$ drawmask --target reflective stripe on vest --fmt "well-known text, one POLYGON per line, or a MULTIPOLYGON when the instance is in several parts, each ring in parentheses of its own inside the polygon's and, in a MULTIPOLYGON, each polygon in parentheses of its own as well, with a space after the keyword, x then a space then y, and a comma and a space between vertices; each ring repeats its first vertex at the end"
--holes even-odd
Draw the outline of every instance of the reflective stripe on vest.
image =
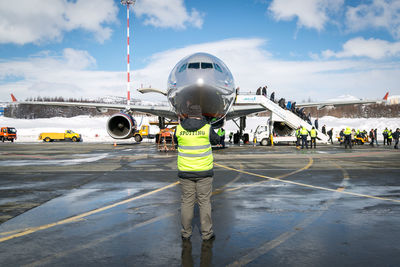
POLYGON ((212 148, 209 139, 209 135, 211 126, 207 124, 200 129, 196 131, 191 132, 186 130, 180 125, 178 125, 176 131, 176 135, 178 142, 178 158, 177 163, 179 171, 205 171, 209 170, 213 168, 213 163, 212 148))

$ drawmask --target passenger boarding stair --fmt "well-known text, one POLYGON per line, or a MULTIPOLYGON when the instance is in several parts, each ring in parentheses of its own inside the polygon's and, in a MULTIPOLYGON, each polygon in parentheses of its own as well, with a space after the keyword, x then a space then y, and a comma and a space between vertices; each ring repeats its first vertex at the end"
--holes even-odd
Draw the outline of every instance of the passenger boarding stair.
MULTIPOLYGON (((241 104, 250 105, 248 104, 260 105, 282 119, 285 123, 285 124, 294 129, 296 129, 300 126, 304 126, 309 132, 313 127, 307 122, 292 112, 288 110, 282 108, 277 104, 266 97, 261 95, 237 95, 237 98, 235 104, 239 105, 241 104)), ((318 135, 318 141, 326 143, 328 142, 328 136, 322 133, 321 131, 317 130, 318 135)))

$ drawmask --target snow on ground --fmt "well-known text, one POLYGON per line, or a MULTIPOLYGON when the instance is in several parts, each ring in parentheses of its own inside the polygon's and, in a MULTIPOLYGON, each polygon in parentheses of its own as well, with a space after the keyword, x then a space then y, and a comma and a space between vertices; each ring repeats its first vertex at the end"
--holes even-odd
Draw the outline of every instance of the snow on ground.
MULTIPOLYGON (((4 117, 0 117, 0 126, 15 127, 17 130, 17 138, 16 142, 43 142, 38 140, 39 134, 43 132, 63 132, 66 130, 72 130, 77 133, 81 134, 84 142, 114 142, 115 140, 108 135, 106 128, 108 117, 77 116, 77 117, 68 118, 58 117, 43 119, 16 119, 4 117)), ((150 121, 156 121, 157 117, 150 117, 145 116, 141 117, 135 117, 138 124, 149 124, 150 121)), ((159 130, 157 126, 151 126, 150 133, 155 135, 159 130)), ((125 141, 131 142, 129 139, 125 141)), ((122 139, 117 142, 123 141, 122 139)), ((147 139, 143 140, 147 142, 147 139)))
MULTIPOLYGON (((4 117, 0 117, 0 126, 16 127, 18 134, 18 138, 16 142, 39 142, 38 137, 41 132, 63 132, 70 129, 78 133, 82 134, 84 142, 115 142, 108 134, 106 130, 106 125, 108 117, 77 116, 72 118, 64 118, 58 117, 46 119, 16 119, 4 117)), ((343 128, 348 127, 368 131, 373 128, 378 128, 379 139, 383 138, 381 134, 385 127, 394 131, 396 128, 400 128, 400 118, 355 118, 355 119, 326 116, 319 119, 319 125, 320 129, 325 123, 327 130, 334 127, 334 137, 343 128)), ((258 125, 266 125, 268 117, 248 117, 246 123, 247 125, 246 132, 250 133, 254 131, 258 125)), ((150 121, 157 121, 157 117, 150 117, 144 116, 135 118, 138 124, 149 124, 150 121)), ((228 136, 230 132, 236 132, 238 128, 233 121, 228 121, 224 127, 228 136)), ((156 126, 150 126, 150 134, 156 134, 160 129, 156 126)), ((152 140, 144 139, 145 142, 155 142, 152 140)), ((129 138, 126 142, 133 142, 129 138)))

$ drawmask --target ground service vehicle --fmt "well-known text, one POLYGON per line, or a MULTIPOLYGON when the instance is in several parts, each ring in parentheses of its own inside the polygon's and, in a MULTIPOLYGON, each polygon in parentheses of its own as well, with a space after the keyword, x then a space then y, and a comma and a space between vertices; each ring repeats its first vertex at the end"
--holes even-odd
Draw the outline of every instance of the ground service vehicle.
POLYGON ((354 140, 352 140, 354 144, 363 145, 363 144, 368 142, 369 140, 368 136, 367 136, 363 134, 358 134, 360 135, 356 135, 354 138, 354 140))
POLYGON ((61 141, 67 141, 80 142, 82 139, 81 135, 72 131, 73 130, 66 130, 65 133, 41 133, 39 136, 39 140, 43 140, 44 142, 61 141))
POLYGON ((140 142, 144 139, 142 138, 147 138, 151 139, 155 138, 155 135, 150 134, 150 129, 149 125, 142 125, 140 129, 140 130, 135 131, 134 136, 135 141, 138 142, 140 142))
POLYGON ((1 141, 3 142, 7 140, 13 142, 17 139, 17 132, 15 128, 11 127, 1 127, 0 138, 1 141))
POLYGON ((287 143, 296 142, 297 139, 295 135, 295 130, 288 126, 284 122, 278 121, 272 121, 270 119, 266 125, 261 125, 257 126, 256 130, 255 130, 253 138, 263 146, 271 144, 271 134, 273 137, 273 143, 287 143))

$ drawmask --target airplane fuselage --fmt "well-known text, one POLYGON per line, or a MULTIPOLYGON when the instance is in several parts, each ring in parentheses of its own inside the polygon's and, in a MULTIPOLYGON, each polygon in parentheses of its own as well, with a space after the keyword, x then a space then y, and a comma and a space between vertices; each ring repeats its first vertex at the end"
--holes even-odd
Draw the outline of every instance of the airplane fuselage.
POLYGON ((168 99, 175 111, 180 116, 186 116, 189 106, 194 105, 201 105, 203 116, 210 120, 214 118, 218 120, 223 119, 234 102, 236 94, 233 76, 227 66, 221 60, 216 57, 206 53, 196 53, 186 57, 177 63, 171 72, 168 79, 168 89, 167 93, 168 99))

